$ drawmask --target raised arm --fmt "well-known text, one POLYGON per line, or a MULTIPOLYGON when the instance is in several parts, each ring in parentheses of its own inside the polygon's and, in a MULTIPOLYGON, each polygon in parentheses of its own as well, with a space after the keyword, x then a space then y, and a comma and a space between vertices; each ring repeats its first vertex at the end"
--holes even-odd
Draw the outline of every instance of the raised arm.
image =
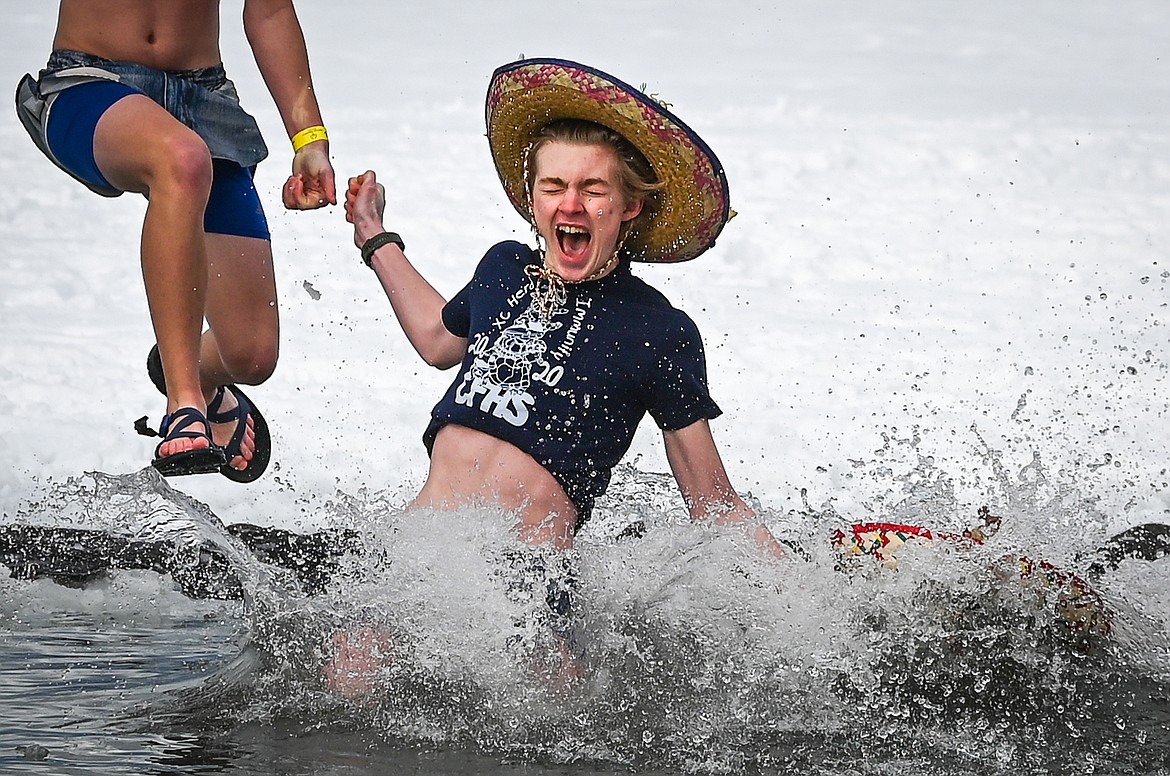
POLYGON ((712 519, 718 524, 744 524, 752 538, 764 548, 778 557, 782 557, 785 552, 766 526, 758 521, 755 513, 733 488, 716 447, 707 420, 700 420, 679 430, 663 432, 667 459, 691 516, 695 520, 712 519))
MULTIPOLYGON (((372 256, 371 267, 375 272, 409 341, 426 363, 441 369, 449 368, 461 362, 467 348, 467 340, 450 333, 443 323, 441 314, 446 301, 411 264, 397 244, 391 242, 377 249, 372 256)), ((354 225, 354 242, 360 248, 372 237, 383 232, 384 193, 373 171, 369 171, 349 180, 345 201, 346 220, 354 225)))
MULTIPOLYGON (((272 96, 290 139, 303 130, 324 125, 311 78, 307 51, 302 30, 291 0, 245 0, 243 15, 244 30, 263 78, 272 96)), ((319 133, 313 133, 294 154, 291 174, 282 191, 283 204, 290 209, 313 209, 337 202, 335 176, 329 157, 328 139, 314 139, 319 133)))

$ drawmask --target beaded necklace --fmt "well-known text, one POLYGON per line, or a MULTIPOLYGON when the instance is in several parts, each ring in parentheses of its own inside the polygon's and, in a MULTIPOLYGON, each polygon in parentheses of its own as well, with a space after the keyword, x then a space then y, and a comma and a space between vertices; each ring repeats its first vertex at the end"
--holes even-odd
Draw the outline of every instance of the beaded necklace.
POLYGON ((621 247, 620 242, 606 263, 586 277, 578 280, 567 280, 544 262, 544 251, 540 250, 542 260, 539 265, 532 264, 525 267, 525 273, 531 279, 533 302, 543 320, 550 320, 555 310, 564 304, 567 298, 566 286, 582 284, 599 279, 612 271, 619 263, 618 254, 621 247))

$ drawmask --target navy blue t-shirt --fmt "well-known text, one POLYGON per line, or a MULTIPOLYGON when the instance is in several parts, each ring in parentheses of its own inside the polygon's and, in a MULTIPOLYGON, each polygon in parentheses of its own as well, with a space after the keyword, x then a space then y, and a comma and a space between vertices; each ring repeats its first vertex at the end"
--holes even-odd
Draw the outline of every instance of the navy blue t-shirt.
POLYGON ((647 412, 664 431, 677 430, 722 413, 708 393, 704 352, 697 327, 687 315, 671 306, 662 294, 632 274, 626 261, 600 280, 564 285, 558 293, 532 275, 542 262, 536 250, 512 240, 496 245, 481 260, 470 283, 443 308, 443 323, 452 334, 469 339, 468 349, 455 380, 435 409, 423 439, 429 452, 440 427, 452 423, 476 429, 517 446, 551 472, 577 507, 581 520, 587 518, 595 498, 605 491, 613 469, 631 445, 638 424, 647 412))

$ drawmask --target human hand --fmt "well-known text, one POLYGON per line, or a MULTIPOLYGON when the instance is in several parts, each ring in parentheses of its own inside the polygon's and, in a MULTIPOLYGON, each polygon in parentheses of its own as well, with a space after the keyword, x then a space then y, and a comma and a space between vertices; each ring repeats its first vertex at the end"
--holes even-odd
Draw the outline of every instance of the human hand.
POLYGON ((770 528, 744 503, 741 509, 730 509, 716 516, 715 523, 722 526, 739 526, 745 533, 765 555, 778 559, 786 558, 788 554, 786 546, 776 538, 770 528))
POLYGON ((384 231, 383 224, 383 215, 385 207, 385 191, 383 186, 377 182, 375 172, 368 170, 360 175, 349 179, 344 205, 347 221, 354 225, 354 242, 360 248, 371 237, 384 231))
POLYGON ((786 557, 788 553, 784 544, 780 542, 766 525, 760 523, 748 529, 748 533, 759 548, 768 555, 776 559, 782 559, 786 557))
POLYGON ((320 141, 308 144, 295 153, 292 166, 292 174, 287 181, 282 192, 283 204, 287 209, 308 210, 337 204, 336 193, 335 174, 328 156, 328 144, 320 141))

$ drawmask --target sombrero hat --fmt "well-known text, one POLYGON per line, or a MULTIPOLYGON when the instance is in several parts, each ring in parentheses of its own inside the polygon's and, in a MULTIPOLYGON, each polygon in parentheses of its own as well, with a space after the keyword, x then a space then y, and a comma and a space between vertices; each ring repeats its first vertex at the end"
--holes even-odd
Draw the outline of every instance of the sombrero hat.
POLYGON ((680 262, 695 258, 712 246, 730 215, 727 180, 719 160, 699 136, 655 99, 603 72, 578 63, 557 59, 526 59, 499 67, 492 76, 486 99, 487 135, 497 172, 512 204, 529 222, 533 221, 525 180, 525 155, 540 129, 556 119, 581 119, 601 124, 625 137, 647 158, 663 186, 654 215, 625 240, 624 253, 631 260, 649 262, 680 262))

